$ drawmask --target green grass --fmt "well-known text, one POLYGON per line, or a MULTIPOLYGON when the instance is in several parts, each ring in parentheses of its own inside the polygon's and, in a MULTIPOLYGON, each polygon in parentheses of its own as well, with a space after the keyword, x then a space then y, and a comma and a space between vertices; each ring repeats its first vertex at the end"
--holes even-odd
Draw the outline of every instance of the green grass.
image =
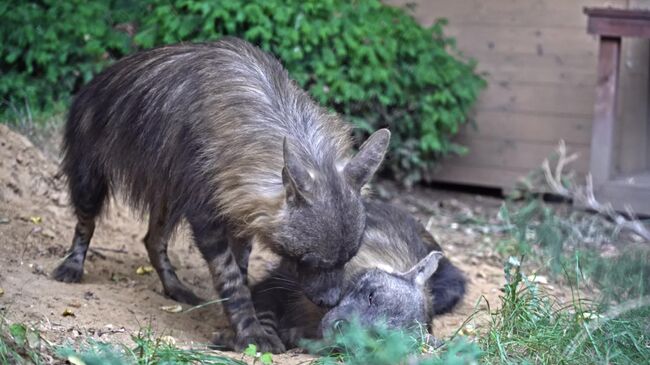
POLYGON ((223 356, 204 348, 187 349, 179 347, 166 336, 157 337, 150 329, 144 329, 131 337, 135 345, 113 344, 87 339, 80 344, 51 345, 43 341, 39 333, 29 327, 22 324, 15 324, 9 325, 3 324, 0 328, 0 364, 42 364, 49 363, 54 359, 60 361, 66 360, 73 365, 140 365, 173 364, 238 365, 246 364, 246 362, 223 356))
POLYGON ((492 364, 637 364, 650 362, 650 300, 639 300, 615 305, 606 310, 601 304, 580 298, 575 291, 573 300, 566 304, 545 293, 537 284, 530 282, 522 272, 518 260, 511 259, 506 266, 506 283, 498 310, 488 311, 489 324, 487 332, 477 341, 484 353, 481 363, 492 364), (630 307, 623 311, 618 309, 630 307))
POLYGON ((482 351, 476 345, 461 337, 456 338, 434 349, 424 329, 417 331, 403 331, 391 330, 379 323, 372 328, 364 328, 354 321, 342 331, 315 342, 306 342, 302 345, 312 353, 321 357, 313 363, 320 365, 330 365, 343 363, 350 365, 361 365, 365 364, 388 365, 405 363, 422 365, 463 364, 476 364, 482 351))
POLYGON ((564 206, 555 206, 545 203, 539 199, 532 199, 517 209, 515 205, 507 203, 502 206, 499 215, 505 226, 507 234, 496 247, 497 252, 505 256, 527 256, 538 266, 546 268, 544 272, 569 284, 581 281, 585 285, 598 289, 602 295, 600 299, 604 302, 629 300, 650 294, 650 245, 631 242, 616 232, 615 225, 601 217, 586 212, 562 212, 564 206), (614 250, 613 255, 603 255, 601 248, 603 243, 609 243, 614 250), (574 266, 578 268, 571 270, 565 268, 574 266))
MULTIPOLYGON (((431 347, 424 331, 408 332, 390 330, 380 325, 367 329, 354 324, 320 341, 305 343, 305 347, 319 358, 313 363, 322 365, 345 364, 350 365, 373 364, 378 365, 401 364, 435 365, 450 364, 650 364, 650 247, 635 244, 621 245, 615 256, 603 255, 597 250, 581 244, 573 234, 572 222, 584 222, 583 218, 567 218, 539 201, 515 209, 504 207, 500 213, 506 232, 497 248, 502 254, 511 255, 504 265, 505 283, 498 303, 487 303, 486 309, 479 310, 465 321, 480 324, 476 337, 471 339, 456 335, 437 348, 431 347), (571 300, 562 301, 545 291, 543 287, 526 275, 541 264, 547 267, 544 272, 562 280, 572 293, 571 300), (580 295, 587 285, 597 289, 598 296, 588 299, 580 295)), ((143 330, 132 337, 134 345, 109 344, 90 341, 75 345, 55 346, 43 341, 36 331, 20 324, 7 325, 0 321, 0 363, 48 363, 52 358, 77 364, 241 364, 245 362, 266 365, 274 362, 270 354, 258 354, 253 346, 245 351, 240 360, 227 358, 205 349, 183 349, 148 330, 143 330)), ((604 230, 596 230, 600 236, 604 230)))
MULTIPOLYGON (((461 336, 448 339, 444 345, 435 349, 430 346, 423 332, 410 332, 390 330, 380 325, 367 329, 353 324, 344 330, 320 341, 305 343, 306 348, 319 357, 314 363, 323 365, 342 364, 355 365, 368 364, 385 365, 403 363, 423 365, 462 364, 636 364, 650 363, 650 297, 643 297, 606 306, 602 303, 580 298, 576 289, 572 300, 565 304, 547 293, 524 273, 525 262, 511 257, 504 266, 505 282, 499 304, 488 303, 487 309, 478 312, 468 320, 487 318, 487 324, 482 327, 478 337, 471 341, 461 336)), ((134 346, 87 341, 80 345, 52 346, 43 342, 37 332, 19 324, 0 327, 0 363, 46 363, 45 359, 52 358, 88 365, 101 364, 241 364, 245 362, 220 356, 206 349, 184 349, 146 329, 133 336, 134 346)), ((262 357, 253 349, 241 357, 249 363, 269 364, 272 360, 270 356, 262 357)), ((579 271, 572 276, 581 279, 580 265, 577 261, 570 269, 579 271)), ((580 283, 574 280, 571 288, 577 288, 580 283)))

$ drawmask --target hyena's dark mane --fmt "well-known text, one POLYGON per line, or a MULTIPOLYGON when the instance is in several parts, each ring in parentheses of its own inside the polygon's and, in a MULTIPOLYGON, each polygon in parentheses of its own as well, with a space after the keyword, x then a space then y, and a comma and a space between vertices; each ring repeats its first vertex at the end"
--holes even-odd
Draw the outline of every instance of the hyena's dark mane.
POLYGON ((96 77, 74 98, 63 140, 63 170, 71 173, 80 162, 79 156, 91 152, 94 158, 87 168, 97 170, 108 180, 110 190, 122 190, 132 205, 144 212, 149 211, 152 204, 166 196, 173 221, 178 221, 183 214, 207 203, 214 204, 222 215, 239 218, 234 226, 250 232, 258 232, 273 225, 283 206, 284 192, 280 175, 283 166, 282 151, 283 136, 291 135, 287 142, 305 165, 313 171, 327 171, 333 163, 344 166, 351 148, 350 128, 337 117, 315 104, 305 92, 298 88, 278 61, 248 43, 235 38, 227 38, 214 43, 166 46, 128 56, 96 77), (79 143, 80 136, 88 140, 88 144, 79 143))

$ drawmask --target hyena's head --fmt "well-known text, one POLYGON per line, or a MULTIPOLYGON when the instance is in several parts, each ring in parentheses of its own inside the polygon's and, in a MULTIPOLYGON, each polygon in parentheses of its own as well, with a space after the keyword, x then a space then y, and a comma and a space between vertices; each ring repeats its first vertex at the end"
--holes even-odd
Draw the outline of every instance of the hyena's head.
POLYGON ((285 139, 284 146, 284 167, 282 171, 282 177, 286 195, 286 207, 272 239, 277 252, 296 261, 299 269, 318 270, 340 267, 350 259, 358 250, 365 225, 366 217, 361 195, 362 188, 371 178, 382 162, 388 146, 390 135, 388 130, 384 129, 376 132, 362 145, 358 153, 343 166, 337 166, 333 156, 322 156, 323 160, 332 160, 322 164, 317 171, 309 168, 307 163, 300 158, 301 154, 293 151, 285 139))
POLYGON ((425 286, 426 281, 434 274, 438 267, 438 263, 443 254, 439 251, 432 251, 411 269, 404 273, 392 273, 379 269, 374 269, 364 273, 344 294, 338 305, 330 310, 322 319, 321 328, 324 334, 333 330, 355 318, 364 326, 370 326, 382 321, 392 328, 405 329, 418 324, 426 325, 431 318, 431 298, 425 286))

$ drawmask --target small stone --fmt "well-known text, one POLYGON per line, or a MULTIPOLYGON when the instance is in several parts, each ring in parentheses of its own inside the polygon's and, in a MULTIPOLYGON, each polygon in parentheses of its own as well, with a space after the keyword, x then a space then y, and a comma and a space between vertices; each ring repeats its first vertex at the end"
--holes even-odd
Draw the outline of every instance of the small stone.
POLYGON ((166 312, 173 313, 178 313, 182 311, 182 306, 180 305, 171 305, 169 306, 161 306, 160 309, 166 312))
POLYGON ((73 311, 71 309, 67 308, 62 312, 62 316, 66 317, 70 316, 75 317, 75 315, 73 311))
POLYGON ((56 238, 56 237, 55 233, 51 230, 46 228, 41 231, 41 235, 42 235, 48 238, 52 239, 56 238))
POLYGON ((528 276, 528 280, 532 282, 544 285, 548 285, 548 279, 546 276, 536 275, 537 276, 532 275, 530 276, 528 276))
POLYGON ((154 270, 152 266, 141 266, 136 269, 136 274, 139 275, 143 275, 152 273, 154 270))
POLYGON ((163 336, 159 339, 161 343, 166 345, 169 346, 174 346, 176 345, 176 341, 174 337, 167 335, 168 336, 163 336))

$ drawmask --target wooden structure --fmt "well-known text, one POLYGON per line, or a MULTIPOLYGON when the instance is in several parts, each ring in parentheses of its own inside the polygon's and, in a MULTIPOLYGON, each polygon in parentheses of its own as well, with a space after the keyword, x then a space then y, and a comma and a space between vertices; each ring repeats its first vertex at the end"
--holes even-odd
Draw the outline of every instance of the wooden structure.
MULTIPOLYGON (((439 18, 449 19, 444 33, 455 38, 460 52, 478 61, 479 71, 486 73, 488 88, 482 93, 475 109, 476 129, 468 126, 460 132, 456 141, 470 148, 469 155, 447 159, 434 178, 443 182, 506 188, 512 187, 517 180, 539 166, 556 149, 559 139, 564 139, 570 152, 577 152, 581 157, 571 165, 580 176, 590 171, 592 128, 596 92, 599 37, 586 32, 588 18, 583 11, 584 7, 650 8, 650 0, 452 0, 383 0, 388 4, 399 6, 414 2, 411 13, 421 24, 429 25, 439 18)), ((621 43, 618 104, 616 111, 617 131, 614 135, 611 176, 632 176, 650 167, 650 129, 648 119, 650 42, 643 39, 624 38, 621 43)), ((649 207, 639 211, 650 213, 649 207)))
MULTIPOLYGON (((625 176, 617 176, 614 170, 614 156, 616 151, 615 136, 617 129, 617 109, 619 85, 622 37, 631 37, 650 38, 650 11, 606 8, 584 8, 588 18, 588 33, 599 36, 598 73, 594 114, 592 129, 591 155, 590 170, 593 176, 596 199, 611 202, 619 209, 629 206, 635 211, 650 214, 650 168, 625 176)), ((637 146, 639 154, 648 154, 648 143, 644 146, 637 146)), ((645 122, 650 123, 650 118, 645 122)))

